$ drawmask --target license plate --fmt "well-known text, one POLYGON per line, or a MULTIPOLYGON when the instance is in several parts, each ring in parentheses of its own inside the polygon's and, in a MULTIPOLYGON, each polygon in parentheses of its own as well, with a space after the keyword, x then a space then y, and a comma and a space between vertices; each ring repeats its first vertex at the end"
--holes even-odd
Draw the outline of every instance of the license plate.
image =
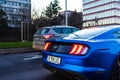
POLYGON ((61 58, 53 56, 49 56, 48 54, 47 61, 55 64, 60 64, 61 60, 61 58))

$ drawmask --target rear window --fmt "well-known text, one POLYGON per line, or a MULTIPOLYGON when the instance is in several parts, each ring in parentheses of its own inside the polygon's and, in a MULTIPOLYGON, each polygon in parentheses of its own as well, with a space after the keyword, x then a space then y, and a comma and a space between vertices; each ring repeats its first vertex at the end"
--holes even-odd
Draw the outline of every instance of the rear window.
POLYGON ((42 34, 42 35, 46 33, 48 33, 49 29, 50 28, 44 28, 42 29, 38 29, 35 34, 39 35, 42 34))
POLYGON ((41 29, 37 30, 35 34, 39 35, 40 33, 41 35, 41 30, 39 30, 41 29))
POLYGON ((120 38, 120 31, 116 31, 113 35, 118 38, 120 38))
POLYGON ((48 33, 50 29, 48 28, 43 28, 43 30, 41 32, 42 35, 48 33))
POLYGON ((91 28, 87 29, 84 29, 73 33, 65 37, 63 37, 68 39, 70 38, 77 39, 87 39, 94 36, 101 34, 109 30, 109 28, 91 28))

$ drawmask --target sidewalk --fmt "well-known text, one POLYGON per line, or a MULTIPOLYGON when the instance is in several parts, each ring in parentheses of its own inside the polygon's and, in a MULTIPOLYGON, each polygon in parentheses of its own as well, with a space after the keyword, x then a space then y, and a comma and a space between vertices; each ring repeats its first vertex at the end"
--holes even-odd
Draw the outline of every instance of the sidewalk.
POLYGON ((28 52, 36 52, 38 50, 34 50, 34 49, 30 47, 31 48, 14 48, 4 49, 0 49, 0 54, 4 54, 15 53, 28 52))

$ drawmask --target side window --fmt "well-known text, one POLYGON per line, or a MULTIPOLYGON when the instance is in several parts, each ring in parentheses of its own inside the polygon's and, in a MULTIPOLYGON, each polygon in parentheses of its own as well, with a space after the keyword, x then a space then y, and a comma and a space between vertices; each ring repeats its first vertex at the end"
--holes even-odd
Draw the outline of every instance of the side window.
POLYGON ((72 32, 72 29, 70 28, 62 28, 62 33, 64 34, 68 34, 72 32))
POLYGON ((61 28, 53 28, 53 30, 57 33, 62 33, 62 32, 61 28))
POLYGON ((120 38, 120 31, 116 31, 113 35, 117 38, 120 38))

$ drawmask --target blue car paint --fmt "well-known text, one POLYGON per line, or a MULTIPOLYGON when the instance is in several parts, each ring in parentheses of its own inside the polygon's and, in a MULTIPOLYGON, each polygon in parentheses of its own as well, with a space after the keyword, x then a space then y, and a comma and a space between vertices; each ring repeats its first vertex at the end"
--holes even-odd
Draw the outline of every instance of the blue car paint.
POLYGON ((112 33, 116 31, 117 30, 119 29, 114 29, 107 32, 106 32, 107 34, 101 35, 99 35, 88 40, 82 39, 77 40, 75 39, 71 40, 59 39, 53 40, 49 40, 47 41, 54 42, 67 42, 71 43, 84 44, 88 46, 89 50, 86 55, 82 56, 77 56, 64 54, 60 54, 52 52, 50 52, 42 50, 43 57, 42 59, 44 64, 47 64, 49 66, 60 69, 61 70, 70 71, 78 73, 81 75, 82 75, 86 77, 90 80, 109 80, 110 74, 111 76, 111 71, 113 67, 113 66, 118 54, 119 54, 120 50, 120 45, 116 43, 119 41, 118 39, 114 40, 113 39, 114 36, 111 34, 110 33, 112 33), (56 56, 61 58, 61 62, 58 66, 58 64, 51 63, 47 61, 47 56, 49 55, 56 56), (111 35, 108 39, 104 36, 106 36, 108 35, 109 32, 109 35, 111 35), (106 39, 103 39, 104 38, 106 39))

